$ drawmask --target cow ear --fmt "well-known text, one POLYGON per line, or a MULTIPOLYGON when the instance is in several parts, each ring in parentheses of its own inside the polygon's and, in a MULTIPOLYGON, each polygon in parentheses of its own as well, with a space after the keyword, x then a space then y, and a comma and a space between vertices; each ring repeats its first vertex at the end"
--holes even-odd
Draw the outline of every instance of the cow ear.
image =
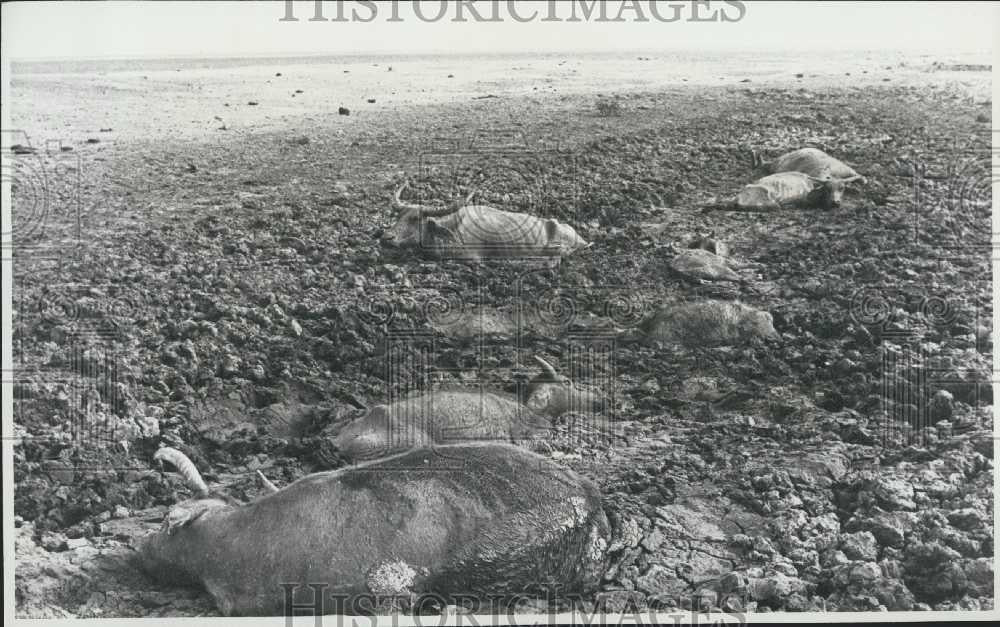
POLYGON ((189 525, 202 516, 213 507, 210 503, 202 501, 196 501, 176 506, 169 511, 164 521, 164 525, 168 533, 172 533, 185 526, 189 525))

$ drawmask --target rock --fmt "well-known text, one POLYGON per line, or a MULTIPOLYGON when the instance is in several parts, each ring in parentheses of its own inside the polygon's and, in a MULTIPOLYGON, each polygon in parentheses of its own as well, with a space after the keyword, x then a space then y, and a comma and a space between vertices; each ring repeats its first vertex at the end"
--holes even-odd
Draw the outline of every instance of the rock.
POLYGON ((654 552, 661 546, 665 539, 664 535, 659 528, 654 528, 653 531, 642 540, 641 544, 648 552, 654 552))
POLYGON ((142 438, 153 438, 160 435, 160 423, 155 417, 147 416, 143 416, 136 419, 136 422, 139 428, 139 433, 142 438))
POLYGON ((49 460, 43 463, 43 469, 53 481, 66 485, 73 483, 76 476, 76 472, 74 467, 71 463, 61 460, 49 460))
POLYGON ((880 545, 902 548, 906 535, 912 530, 916 523, 916 516, 909 512, 882 512, 862 522, 862 528, 866 530, 871 531, 880 545))
POLYGON ((795 593, 803 592, 807 588, 807 584, 802 580, 779 573, 760 578, 751 578, 748 582, 748 591, 751 598, 760 602, 780 602, 787 597, 795 593))
POLYGON ((952 394, 945 390, 938 390, 934 395, 930 403, 930 411, 932 419, 936 422, 942 420, 950 420, 954 412, 954 398, 952 394))
POLYGON ((60 533, 52 532, 44 532, 41 537, 39 543, 46 551, 54 552, 65 551, 67 548, 67 540, 66 536, 60 533))
POLYGON ((642 539, 642 531, 640 526, 636 520, 631 517, 626 517, 614 525, 614 534, 608 549, 608 553, 614 553, 620 551, 625 548, 633 549, 637 547, 642 539))
POLYGON ((686 587, 686 583, 678 578, 673 572, 660 565, 652 565, 645 574, 636 579, 636 587, 640 590, 651 595, 656 595, 671 594, 681 590, 686 587))
POLYGON ((977 531, 985 528, 984 517, 979 511, 973 508, 965 508, 949 512, 947 516, 949 523, 956 528, 967 531, 977 531))
POLYGON ((985 596, 992 596, 994 581, 994 565, 993 558, 984 557, 965 562, 964 569, 970 590, 974 594, 985 596))
POLYGON ((250 106, 257 106, 259 103, 256 101, 248 101, 247 105, 248 104, 250 106))
POLYGON ((875 482, 871 490, 873 494, 884 508, 891 510, 905 510, 912 511, 917 509, 914 500, 914 488, 908 480, 896 477, 879 477, 875 482))
POLYGON ((338 110, 338 114, 343 116, 347 116, 350 115, 350 111, 348 108, 344 107, 339 107, 338 110))
POLYGON ((871 588, 872 592, 882 606, 883 606, 889 611, 909 611, 913 608, 915 601, 914 595, 901 580, 893 578, 894 579, 879 579, 875 581, 871 588))
POLYGON ((877 560, 878 546, 875 536, 870 531, 862 531, 851 534, 844 534, 841 538, 840 549, 846 557, 852 560, 873 561, 877 560))
POLYGON ((79 549, 91 546, 91 541, 87 538, 82 537, 78 538, 72 538, 66 540, 66 545, 69 550, 74 550, 79 549))

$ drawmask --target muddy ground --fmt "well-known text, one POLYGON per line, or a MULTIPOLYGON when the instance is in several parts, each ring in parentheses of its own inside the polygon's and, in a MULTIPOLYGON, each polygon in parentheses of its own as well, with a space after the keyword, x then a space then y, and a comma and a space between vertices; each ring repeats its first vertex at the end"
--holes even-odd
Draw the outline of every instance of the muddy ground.
POLYGON ((579 430, 562 424, 547 454, 598 483, 617 536, 601 590, 582 600, 586 610, 716 607, 729 611, 984 609, 993 608, 993 460, 990 238, 990 104, 947 89, 887 85, 862 89, 739 86, 624 94, 599 112, 594 95, 491 98, 380 111, 358 126, 331 114, 279 132, 218 133, 199 141, 163 138, 80 143, 71 151, 23 155, 54 173, 43 218, 28 229, 28 216, 43 214, 34 191, 15 188, 15 211, 26 247, 16 255, 14 296, 16 588, 19 616, 215 616, 212 600, 200 590, 158 587, 133 568, 129 547, 188 492, 177 475, 154 468, 151 455, 162 442, 186 451, 211 483, 244 500, 262 493, 253 471, 260 469, 279 487, 310 472, 343 464, 328 438, 362 407, 411 390, 478 385, 510 392, 537 371, 529 357, 538 354, 609 398, 607 409, 579 430), (391 222, 390 195, 405 174, 427 202, 456 198, 475 184, 483 201, 568 221, 595 245, 552 269, 532 262, 470 264, 432 262, 380 248, 378 236, 391 222), (749 214, 701 211, 698 202, 733 192, 750 178, 749 147, 776 153, 805 145, 822 146, 867 176, 836 210, 749 214), (735 299, 772 312, 781 341, 717 348, 642 345, 621 335, 662 302, 704 298, 735 299), (691 282, 670 272, 669 262, 694 237, 708 234, 724 240, 746 264, 739 282, 691 282), (473 309, 510 308, 519 303, 548 321, 545 327, 460 338, 447 323, 473 309))

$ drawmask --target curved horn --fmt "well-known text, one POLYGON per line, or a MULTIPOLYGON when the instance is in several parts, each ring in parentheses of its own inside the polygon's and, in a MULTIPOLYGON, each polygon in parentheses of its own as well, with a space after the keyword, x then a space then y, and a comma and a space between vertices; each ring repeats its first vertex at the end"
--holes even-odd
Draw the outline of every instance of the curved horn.
POLYGON ((163 447, 156 451, 153 460, 161 462, 166 461, 172 464, 183 477, 189 486, 200 495, 205 495, 209 492, 208 488, 194 464, 185 454, 178 450, 170 447, 163 447))
POLYGON ((538 363, 543 370, 545 374, 553 379, 557 379, 558 375, 557 371, 547 362, 538 355, 533 356, 534 360, 538 363))
POLYGON ((275 493, 279 491, 277 487, 270 481, 267 478, 260 470, 256 470, 257 474, 260 480, 265 489, 272 493, 275 493))
POLYGON ((395 191, 393 205, 398 210, 409 210, 413 209, 422 211, 424 210, 423 206, 417 204, 406 202, 401 200, 401 195, 404 189, 408 188, 408 181, 406 181, 395 191))

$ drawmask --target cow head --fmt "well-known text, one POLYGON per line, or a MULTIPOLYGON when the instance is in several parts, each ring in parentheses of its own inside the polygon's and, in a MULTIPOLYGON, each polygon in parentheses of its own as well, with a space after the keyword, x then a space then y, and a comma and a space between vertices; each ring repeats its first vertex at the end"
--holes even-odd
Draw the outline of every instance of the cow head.
POLYGON ((773 317, 769 312, 745 309, 741 314, 737 324, 742 331, 743 337, 753 337, 772 340, 780 340, 781 336, 775 329, 773 325, 773 317))
POLYGON ((821 178, 809 177, 815 184, 814 188, 809 194, 807 198, 808 205, 826 209, 837 207, 841 204, 843 193, 848 183, 861 178, 860 176, 855 176, 847 178, 836 178, 828 175, 821 178))
POLYGON ((432 208, 408 202, 401 200, 401 193, 409 184, 405 183, 395 191, 394 200, 394 206, 400 214, 396 223, 381 235, 381 244, 392 247, 413 247, 421 245, 423 236, 438 237, 445 234, 439 232, 443 227, 431 219, 452 213, 468 203, 475 191, 471 192, 464 200, 454 202, 440 208, 432 208))
POLYGON ((195 579, 189 564, 195 563, 202 556, 194 554, 194 547, 190 546, 192 540, 201 536, 196 529, 200 524, 209 524, 214 514, 226 511, 239 505, 237 501, 223 494, 210 491, 191 460, 179 450, 163 446, 155 453, 154 459, 162 464, 165 460, 176 467, 194 493, 194 497, 173 506, 165 516, 160 530, 144 538, 139 546, 142 568, 151 576, 164 581, 190 581, 195 579))
POLYGON ((753 178, 757 179, 772 174, 774 169, 773 162, 765 162, 761 154, 755 150, 750 150, 751 169, 753 174, 753 178))
POLYGON ((570 226, 553 219, 547 219, 545 224, 548 246, 553 247, 557 247, 565 254, 591 247, 592 243, 586 241, 570 226))

